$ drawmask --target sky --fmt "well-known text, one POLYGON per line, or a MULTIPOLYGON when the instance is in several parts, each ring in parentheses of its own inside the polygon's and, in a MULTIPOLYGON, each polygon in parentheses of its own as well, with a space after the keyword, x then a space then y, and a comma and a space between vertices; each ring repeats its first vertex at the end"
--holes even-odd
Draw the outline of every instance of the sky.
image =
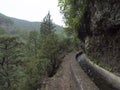
POLYGON ((58 0, 0 0, 0 13, 4 14, 8 16, 13 17, 20 19, 31 21, 37 21, 41 22, 46 15, 47 15, 48 11, 50 11, 52 20, 53 20, 53 22, 59 25, 64 26, 64 21, 63 23, 62 15, 60 13, 59 7, 57 7, 58 3, 58 0))

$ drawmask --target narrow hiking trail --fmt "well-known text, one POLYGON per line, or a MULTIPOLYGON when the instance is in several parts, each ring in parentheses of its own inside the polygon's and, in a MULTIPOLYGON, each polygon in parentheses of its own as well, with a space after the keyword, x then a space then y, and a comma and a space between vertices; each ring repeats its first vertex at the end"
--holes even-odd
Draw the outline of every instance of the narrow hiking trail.
POLYGON ((64 59, 63 59, 60 67, 57 72, 53 77, 48 79, 45 83, 46 83, 42 88, 42 90, 99 90, 96 86, 89 78, 84 72, 81 68, 77 63, 75 60, 76 52, 72 52, 68 54, 67 54, 64 59))

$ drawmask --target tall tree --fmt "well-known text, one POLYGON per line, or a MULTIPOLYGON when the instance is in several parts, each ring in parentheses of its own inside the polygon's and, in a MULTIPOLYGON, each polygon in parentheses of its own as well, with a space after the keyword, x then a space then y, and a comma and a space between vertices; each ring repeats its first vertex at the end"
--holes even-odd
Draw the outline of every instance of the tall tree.
POLYGON ((41 46, 39 54, 40 53, 39 57, 43 59, 43 58, 46 59, 50 60, 52 69, 48 72, 51 72, 49 74, 53 73, 52 72, 52 71, 56 71, 55 70, 58 65, 58 62, 57 64, 58 57, 57 57, 59 53, 59 45, 57 44, 59 44, 57 35, 55 33, 55 29, 53 28, 55 28, 52 22, 50 13, 48 13, 43 20, 42 24, 41 25, 40 32, 40 36, 41 46))
POLYGON ((38 31, 30 31, 29 34, 27 45, 26 47, 28 52, 29 56, 37 57, 39 45, 39 35, 38 31))
POLYGON ((50 11, 45 17, 43 20, 43 22, 41 24, 40 33, 41 37, 45 38, 46 36, 53 32, 54 32, 54 28, 55 28, 53 25, 51 18, 50 11))

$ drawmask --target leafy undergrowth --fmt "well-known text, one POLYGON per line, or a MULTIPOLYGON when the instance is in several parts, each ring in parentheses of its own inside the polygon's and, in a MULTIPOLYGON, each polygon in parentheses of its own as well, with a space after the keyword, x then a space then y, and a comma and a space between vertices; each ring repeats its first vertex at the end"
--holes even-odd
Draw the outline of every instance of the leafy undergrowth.
POLYGON ((106 66, 99 61, 98 59, 94 59, 92 62, 94 63, 92 64, 95 64, 103 68, 108 71, 112 72, 113 71, 112 67, 108 66, 106 66))

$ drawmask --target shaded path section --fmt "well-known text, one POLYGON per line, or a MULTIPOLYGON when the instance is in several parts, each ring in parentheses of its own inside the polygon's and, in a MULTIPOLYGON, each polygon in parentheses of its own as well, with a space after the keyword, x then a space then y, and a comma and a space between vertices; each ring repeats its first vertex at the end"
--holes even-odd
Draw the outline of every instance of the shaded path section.
POLYGON ((46 82, 46 86, 45 84, 42 88, 42 90, 99 90, 96 86, 89 78, 84 72, 76 61, 75 58, 76 54, 77 53, 73 52, 65 56, 65 58, 64 58, 62 63, 56 74, 57 75, 55 75, 46 82))

